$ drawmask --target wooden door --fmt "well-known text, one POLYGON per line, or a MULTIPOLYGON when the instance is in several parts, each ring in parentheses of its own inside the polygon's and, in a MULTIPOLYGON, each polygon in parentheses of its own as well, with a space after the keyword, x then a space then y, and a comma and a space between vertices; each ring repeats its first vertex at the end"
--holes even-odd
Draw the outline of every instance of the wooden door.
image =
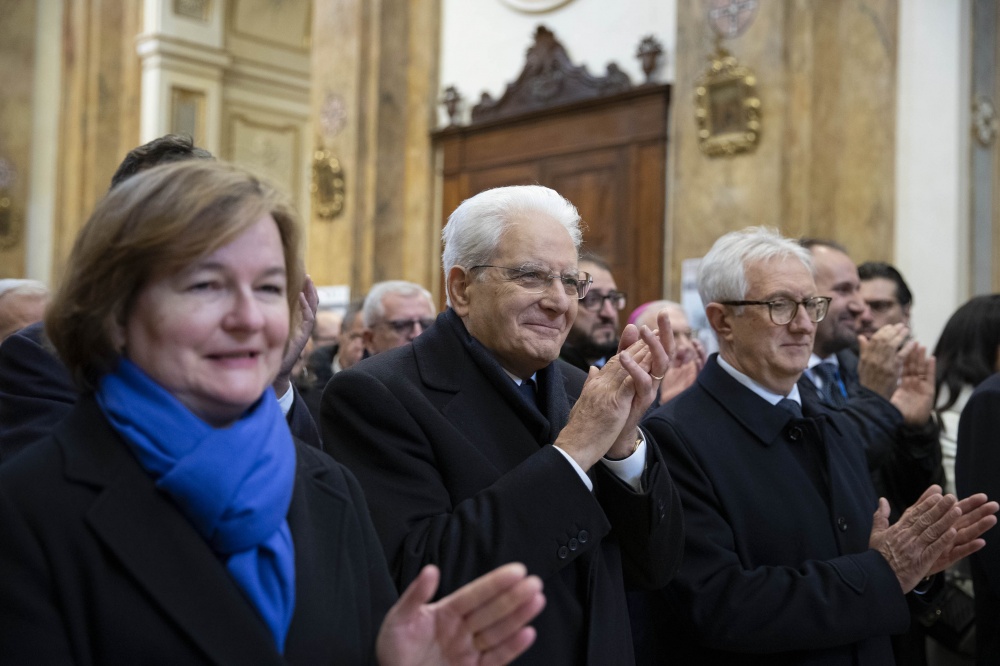
POLYGON ((435 133, 435 142, 443 157, 442 224, 462 200, 491 187, 520 184, 542 184, 558 191, 577 207, 585 224, 583 250, 598 253, 610 263, 619 288, 629 293, 627 311, 644 302, 662 298, 663 246, 666 205, 665 176, 668 86, 642 86, 623 93, 467 127, 451 128, 435 133))

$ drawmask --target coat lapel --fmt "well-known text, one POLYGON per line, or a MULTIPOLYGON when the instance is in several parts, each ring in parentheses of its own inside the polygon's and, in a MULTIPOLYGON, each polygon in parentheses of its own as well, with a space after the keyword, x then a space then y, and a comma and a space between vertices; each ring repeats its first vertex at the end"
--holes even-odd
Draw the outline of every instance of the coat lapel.
POLYGON ((93 398, 83 398, 79 407, 58 428, 56 436, 66 456, 66 471, 68 479, 97 486, 98 496, 87 512, 87 520, 92 530, 135 581, 177 626, 216 663, 284 663, 264 625, 209 547, 169 499, 155 488, 154 484, 101 414, 93 398))
POLYGON ((507 377, 490 377, 472 357, 459 335, 464 333, 464 325, 451 310, 439 315, 436 325, 413 341, 412 346, 421 382, 438 395, 430 397, 453 426, 495 466, 499 475, 508 471, 537 451, 540 445, 549 441, 539 438, 550 429, 549 420, 537 409, 526 404, 518 394, 514 382, 507 377), (504 447, 495 447, 496 433, 508 434, 504 447))
POLYGON ((791 418, 791 414, 781 408, 772 406, 765 400, 738 382, 718 365, 717 356, 713 355, 696 380, 729 414, 764 445, 770 446, 781 436, 785 426, 791 418))

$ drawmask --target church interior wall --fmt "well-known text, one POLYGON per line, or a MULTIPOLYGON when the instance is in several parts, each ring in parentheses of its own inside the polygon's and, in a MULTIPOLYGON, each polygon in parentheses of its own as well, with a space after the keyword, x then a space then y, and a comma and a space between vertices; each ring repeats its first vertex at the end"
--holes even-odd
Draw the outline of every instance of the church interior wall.
POLYGON ((1 0, 0 43, 0 182, 20 230, 0 251, 0 277, 36 277, 53 283, 77 231, 127 149, 186 123, 201 143, 220 156, 261 169, 289 190, 308 222, 308 266, 320 284, 346 284, 357 294, 379 279, 410 278, 439 291, 440 204, 430 132, 448 122, 440 101, 445 86, 454 85, 464 97, 464 115, 484 91, 497 98, 519 73, 537 25, 552 28, 574 61, 598 76, 613 61, 637 84, 644 78, 635 52, 640 38, 653 34, 666 51, 654 79, 672 84, 667 163, 664 269, 665 297, 679 297, 681 261, 701 255, 720 233, 749 224, 778 225, 786 234, 830 237, 847 245, 856 260, 882 259, 894 262, 913 284, 917 335, 931 345, 948 315, 972 293, 1000 285, 995 237, 1000 209, 996 141, 971 167, 970 106, 974 6, 985 4, 996 12, 996 0, 875 0, 864 4, 803 0, 760 3, 746 32, 721 44, 754 72, 760 100, 760 139, 751 152, 710 158, 700 149, 694 95, 717 44, 701 0, 621 0, 610 10, 605 0, 367 0, 286 0, 280 14, 265 0, 170 1, 88 0, 1 0), (345 203, 338 217, 320 220, 309 195, 314 157, 320 149, 339 159, 345 170, 345 203), (976 222, 978 249, 972 239, 970 200, 986 201, 986 218, 976 222))
MULTIPOLYGON (((575 63, 586 65, 592 75, 602 76, 608 63, 615 63, 637 84, 645 79, 635 52, 640 40, 650 34, 661 42, 665 53, 656 76, 659 82, 673 82, 675 64, 676 4, 674 0, 617 0, 611 9, 605 0, 573 0, 564 4, 534 0, 507 3, 503 0, 442 0, 441 68, 440 77, 442 86, 455 86, 464 97, 466 113, 479 99, 482 92, 487 92, 495 99, 502 95, 507 84, 516 78, 523 66, 525 53, 531 44, 536 27, 541 24, 555 33, 575 63), (517 10, 515 6, 540 7, 554 5, 558 7, 545 12, 517 10)), ((439 120, 443 126, 448 121, 442 109, 439 120)))

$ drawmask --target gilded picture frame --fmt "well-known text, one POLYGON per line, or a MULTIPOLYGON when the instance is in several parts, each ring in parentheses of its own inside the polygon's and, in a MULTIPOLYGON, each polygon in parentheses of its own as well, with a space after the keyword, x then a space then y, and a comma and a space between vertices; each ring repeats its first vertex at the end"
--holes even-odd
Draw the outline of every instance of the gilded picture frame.
POLYGON ((750 69, 740 65, 736 58, 726 53, 720 53, 714 58, 708 71, 697 81, 695 89, 699 144, 703 153, 710 156, 722 156, 751 151, 755 148, 760 136, 760 101, 756 89, 756 77, 750 69))
POLYGON ((342 213, 345 202, 345 176, 340 161, 325 149, 317 149, 314 153, 312 169, 312 182, 310 188, 315 213, 319 218, 329 220, 334 219, 342 213))

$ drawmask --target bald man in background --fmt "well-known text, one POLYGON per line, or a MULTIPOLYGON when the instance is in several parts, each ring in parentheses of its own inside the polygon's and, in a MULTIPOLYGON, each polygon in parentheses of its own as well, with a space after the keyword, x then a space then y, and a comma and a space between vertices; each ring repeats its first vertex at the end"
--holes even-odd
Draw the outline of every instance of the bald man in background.
POLYGON ((680 304, 669 300, 659 300, 645 303, 634 310, 627 321, 639 327, 645 325, 652 329, 657 329, 656 318, 659 310, 667 310, 676 348, 676 352, 650 410, 669 401, 694 383, 706 360, 706 353, 704 347, 698 339, 696 333, 691 327, 686 313, 680 304))

